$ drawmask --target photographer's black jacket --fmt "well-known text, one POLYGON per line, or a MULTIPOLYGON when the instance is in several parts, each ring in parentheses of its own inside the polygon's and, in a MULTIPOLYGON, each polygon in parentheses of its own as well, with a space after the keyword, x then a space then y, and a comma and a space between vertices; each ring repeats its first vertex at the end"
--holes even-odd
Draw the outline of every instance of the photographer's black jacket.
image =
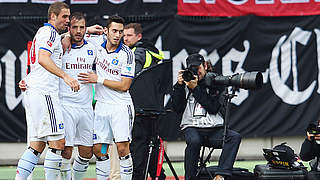
POLYGON ((200 81, 196 87, 192 90, 185 87, 185 85, 181 85, 177 83, 174 86, 172 97, 173 105, 173 109, 178 113, 184 112, 181 124, 181 128, 183 129, 187 127, 193 127, 206 128, 211 127, 222 126, 223 122, 224 111, 223 104, 223 87, 217 88, 218 87, 213 88, 209 88, 200 81), (195 109, 198 102, 206 111, 206 112, 203 116, 195 114, 195 109))
POLYGON ((301 147, 300 154, 300 156, 301 160, 305 161, 309 161, 315 158, 316 157, 320 157, 320 144, 318 144, 313 140, 314 141, 310 141, 306 138, 303 143, 301 147))

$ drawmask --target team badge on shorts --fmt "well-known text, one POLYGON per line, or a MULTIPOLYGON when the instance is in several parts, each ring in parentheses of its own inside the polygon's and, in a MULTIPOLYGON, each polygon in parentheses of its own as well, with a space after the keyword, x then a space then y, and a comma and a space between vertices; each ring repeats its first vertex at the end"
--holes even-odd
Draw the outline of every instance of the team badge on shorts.
POLYGON ((59 129, 64 129, 64 124, 62 123, 60 124, 59 125, 59 129))
POLYGON ((88 50, 88 55, 93 55, 93 50, 88 50))

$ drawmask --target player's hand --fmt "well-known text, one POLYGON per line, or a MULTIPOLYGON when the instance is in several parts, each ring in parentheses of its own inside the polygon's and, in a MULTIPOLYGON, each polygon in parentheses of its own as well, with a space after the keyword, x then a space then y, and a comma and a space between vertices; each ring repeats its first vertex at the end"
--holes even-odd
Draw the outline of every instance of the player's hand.
POLYGON ((24 92, 26 89, 27 91, 27 85, 25 81, 26 80, 20 80, 19 85, 18 83, 20 90, 24 92))
POLYGON ((63 50, 63 53, 67 52, 65 51, 70 52, 71 48, 71 37, 68 32, 61 41, 63 50))
POLYGON ((87 33, 90 34, 95 34, 102 35, 103 33, 103 27, 99 25, 95 24, 97 25, 93 25, 89 27, 87 27, 87 33))
POLYGON ((68 75, 65 75, 63 79, 65 83, 71 87, 72 91, 77 92, 80 90, 80 85, 77 80, 73 78, 68 75))
POLYGON ((179 70, 178 73, 178 77, 177 82, 181 85, 183 85, 184 81, 183 77, 182 76, 184 70, 179 70))
POLYGON ((86 73, 79 73, 78 76, 78 80, 81 81, 82 84, 95 83, 97 83, 98 76, 93 72, 90 72, 86 73))
POLYGON ((184 82, 190 89, 194 89, 197 85, 198 80, 198 76, 194 75, 195 79, 192 80, 188 82, 184 81, 184 82))

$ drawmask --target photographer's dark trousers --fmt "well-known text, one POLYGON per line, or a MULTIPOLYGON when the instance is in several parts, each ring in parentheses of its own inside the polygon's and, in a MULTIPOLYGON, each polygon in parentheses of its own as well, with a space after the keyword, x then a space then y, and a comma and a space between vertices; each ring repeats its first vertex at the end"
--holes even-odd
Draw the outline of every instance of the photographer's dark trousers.
MULTIPOLYGON (((130 149, 133 160, 133 180, 143 180, 144 178, 144 172, 146 167, 149 150, 149 143, 152 136, 152 131, 151 133, 152 127, 152 123, 154 123, 155 119, 151 119, 147 117, 140 116, 136 116, 135 119, 133 127, 132 136, 132 141, 130 145, 130 149)), ((154 147, 152 152, 148 171, 153 180, 156 176, 157 161, 158 162, 159 143, 157 140, 157 143, 154 147)), ((160 176, 160 180, 164 180, 166 176, 165 176, 163 168, 161 170, 160 176)))
MULTIPOLYGON (((197 167, 200 153, 201 146, 204 144, 209 145, 216 147, 221 147, 222 143, 223 135, 223 127, 207 129, 204 131, 199 128, 191 127, 184 129, 184 134, 187 146, 185 150, 185 160, 184 164, 185 168, 185 180, 195 180, 196 178, 197 167)), ((230 176, 232 175, 232 169, 238 150, 241 140, 241 135, 235 131, 227 129, 227 133, 226 140, 225 144, 219 159, 218 170, 215 174, 230 176)))
POLYGON ((318 144, 314 141, 310 141, 306 138, 303 143, 301 147, 300 154, 300 156, 301 160, 305 161, 309 161, 315 158, 316 157, 320 157, 320 144, 318 144))

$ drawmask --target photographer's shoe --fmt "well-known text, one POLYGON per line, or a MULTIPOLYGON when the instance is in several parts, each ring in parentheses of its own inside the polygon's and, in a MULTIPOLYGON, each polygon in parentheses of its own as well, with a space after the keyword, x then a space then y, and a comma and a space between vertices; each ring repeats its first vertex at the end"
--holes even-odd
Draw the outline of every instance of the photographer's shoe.
POLYGON ((223 176, 219 175, 216 175, 213 180, 225 180, 223 176))

